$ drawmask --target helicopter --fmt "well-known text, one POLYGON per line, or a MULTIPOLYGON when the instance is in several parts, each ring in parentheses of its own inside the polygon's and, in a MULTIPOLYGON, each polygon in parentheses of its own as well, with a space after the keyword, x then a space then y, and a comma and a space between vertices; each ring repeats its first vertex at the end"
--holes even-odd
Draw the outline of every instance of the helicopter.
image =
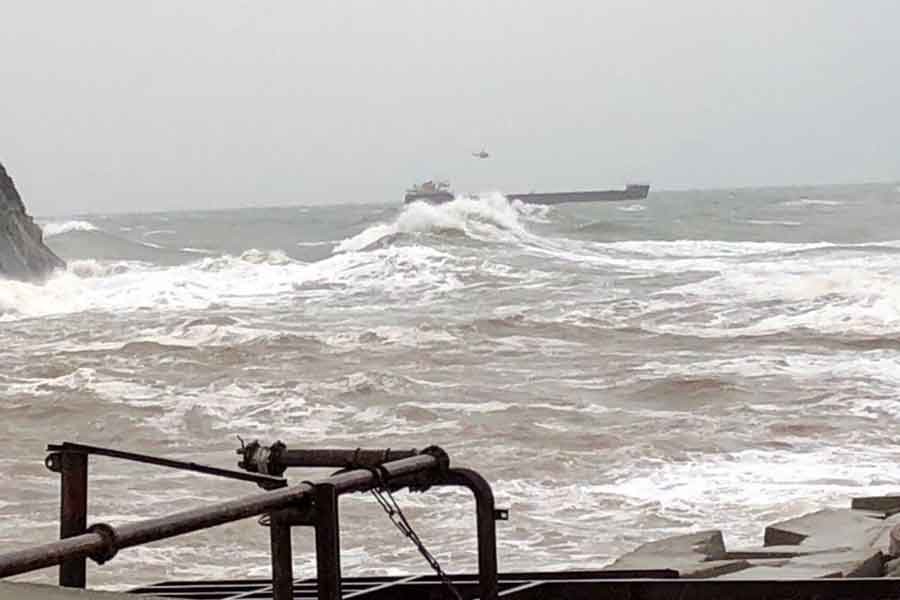
POLYGON ((485 159, 490 157, 490 154, 485 150, 483 149, 479 152, 472 153, 472 156, 481 159, 485 159))

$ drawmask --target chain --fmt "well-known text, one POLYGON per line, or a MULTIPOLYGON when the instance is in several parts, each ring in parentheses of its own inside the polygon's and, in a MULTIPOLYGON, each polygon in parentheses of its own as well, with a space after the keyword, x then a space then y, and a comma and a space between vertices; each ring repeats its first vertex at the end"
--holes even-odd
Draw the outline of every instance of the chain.
POLYGON ((443 570, 438 562, 425 546, 406 518, 390 490, 382 481, 379 473, 379 484, 371 489, 372 494, 377 500, 392 522, 403 535, 412 541, 420 553, 424 557, 443 583, 450 591, 457 600, 463 600, 460 593, 443 570))

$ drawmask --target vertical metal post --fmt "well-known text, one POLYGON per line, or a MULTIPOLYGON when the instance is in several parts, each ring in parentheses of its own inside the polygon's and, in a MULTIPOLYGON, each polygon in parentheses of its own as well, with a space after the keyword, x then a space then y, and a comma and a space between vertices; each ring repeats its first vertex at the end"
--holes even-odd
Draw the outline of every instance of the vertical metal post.
MULTIPOLYGON (((61 473, 60 538, 67 538, 82 534, 87 529, 88 454, 64 451, 60 453, 61 473)), ((65 587, 84 588, 86 584, 86 558, 77 558, 60 562, 59 577, 59 585, 65 587)))
POLYGON ((342 600, 341 582, 340 550, 338 512, 338 496, 335 486, 331 484, 316 484, 314 498, 316 513, 315 534, 316 544, 318 600, 342 600))
POLYGON ((291 526, 284 511, 279 511, 270 514, 270 535, 273 594, 274 600, 293 600, 293 580, 291 526))

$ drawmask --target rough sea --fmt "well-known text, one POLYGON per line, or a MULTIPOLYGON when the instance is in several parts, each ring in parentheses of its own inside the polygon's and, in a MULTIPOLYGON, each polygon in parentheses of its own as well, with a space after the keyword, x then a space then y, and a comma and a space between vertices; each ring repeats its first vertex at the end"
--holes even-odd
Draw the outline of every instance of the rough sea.
MULTIPOLYGON (((729 546, 760 545, 766 524, 826 506, 846 506, 852 496, 900 491, 900 188, 894 184, 652 193, 644 202, 544 207, 509 202, 497 193, 441 205, 341 205, 41 219, 48 244, 70 264, 68 270, 41 286, 0 280, 0 553, 58 536, 58 476, 43 467, 46 444, 69 440, 234 468, 239 438, 299 447, 446 448, 454 465, 475 468, 493 483, 498 506, 511 509, 510 521, 498 523, 500 567, 507 571, 599 567, 643 542, 694 530, 722 528, 729 546)), ((89 586, 120 588, 169 579, 268 576, 268 531, 253 519, 123 552, 105 566, 88 565, 89 586)), ((91 460, 90 522, 123 523, 257 492, 255 485, 96 457, 91 460)), ((343 569, 346 574, 427 573, 429 567, 368 495, 342 499, 343 569)), ((473 503, 461 490, 396 495, 420 536, 449 572, 476 570, 473 503)), ((313 532, 299 527, 294 533, 297 576, 314 574, 313 532)), ((327 472, 289 471, 295 482, 327 472)), ((54 569, 24 579, 54 581, 54 569)))

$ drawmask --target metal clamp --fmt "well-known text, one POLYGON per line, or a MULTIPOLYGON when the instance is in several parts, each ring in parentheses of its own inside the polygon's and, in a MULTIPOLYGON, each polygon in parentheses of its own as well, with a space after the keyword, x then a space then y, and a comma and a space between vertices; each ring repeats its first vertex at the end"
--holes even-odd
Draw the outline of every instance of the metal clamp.
POLYGON ((257 473, 274 476, 282 476, 286 469, 281 460, 281 455, 286 448, 285 444, 280 441, 275 442, 271 447, 264 447, 257 441, 253 441, 237 450, 237 454, 244 458, 237 465, 249 472, 257 473))
POLYGON ((103 538, 104 545, 103 549, 90 555, 90 558, 98 564, 103 564, 113 558, 117 554, 118 548, 118 536, 115 529, 111 525, 104 523, 97 523, 90 526, 86 529, 86 533, 95 533, 99 535, 103 538))

